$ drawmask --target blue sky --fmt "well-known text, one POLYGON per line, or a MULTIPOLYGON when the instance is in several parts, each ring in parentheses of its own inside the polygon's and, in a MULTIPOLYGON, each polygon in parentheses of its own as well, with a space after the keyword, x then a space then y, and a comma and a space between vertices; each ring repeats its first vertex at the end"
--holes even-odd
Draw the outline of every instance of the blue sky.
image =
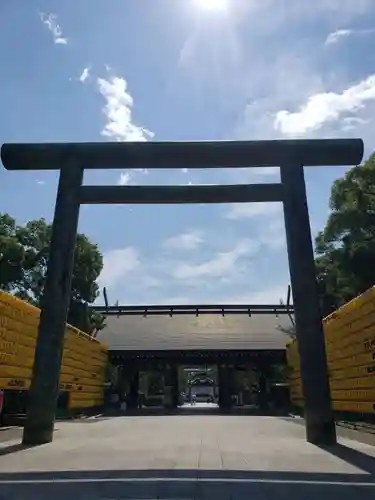
MULTIPOLYGON (((171 140, 260 139, 319 137, 363 137, 367 156, 373 151, 373 119, 375 108, 375 3, 371 0, 316 0, 312 3, 299 0, 112 0, 18 1, 0 3, 0 110, 0 142, 171 140)), ((275 302, 285 296, 289 280, 282 213, 279 205, 252 205, 178 206, 86 206, 81 208, 80 227, 103 251, 105 266, 99 281, 108 288, 110 302, 130 303, 275 302)), ((21 223, 40 216, 52 220, 57 181, 55 172, 8 172, 0 167, 0 211, 7 211, 21 223)), ((273 182, 278 179, 278 169, 202 170, 176 171, 96 171, 85 174, 86 184, 176 184, 273 182)), ((331 182, 345 173, 343 168, 305 169, 313 235, 325 225, 331 182)))

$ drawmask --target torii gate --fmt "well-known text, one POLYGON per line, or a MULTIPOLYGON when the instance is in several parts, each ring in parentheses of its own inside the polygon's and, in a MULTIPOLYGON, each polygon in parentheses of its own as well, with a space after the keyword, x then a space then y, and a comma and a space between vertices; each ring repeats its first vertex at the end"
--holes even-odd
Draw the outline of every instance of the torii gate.
POLYGON ((47 275, 43 296, 27 418, 23 436, 23 444, 36 445, 52 442, 65 326, 69 303, 75 244, 80 204, 136 203, 145 204, 283 202, 288 256, 294 306, 304 400, 307 441, 317 444, 336 444, 336 435, 331 402, 322 322, 317 291, 314 259, 303 166, 342 166, 359 164, 362 160, 364 147, 361 139, 329 139, 317 140, 187 142, 6 144, 2 146, 1 159, 7 170, 60 170, 47 275), (281 183, 245 185, 158 186, 82 186, 84 169, 119 168, 237 168, 280 166, 281 183))

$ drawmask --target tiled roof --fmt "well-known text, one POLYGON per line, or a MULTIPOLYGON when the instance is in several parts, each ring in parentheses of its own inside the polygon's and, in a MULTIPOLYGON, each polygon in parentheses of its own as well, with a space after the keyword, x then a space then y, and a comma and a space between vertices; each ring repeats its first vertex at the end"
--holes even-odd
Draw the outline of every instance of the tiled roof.
POLYGON ((236 315, 204 314, 197 316, 193 314, 181 315, 118 315, 111 314, 106 317, 106 327, 98 335, 98 339, 106 343, 110 350, 137 350, 142 351, 165 350, 276 350, 285 349, 286 344, 291 338, 279 328, 291 328, 292 322, 288 315, 277 315, 273 313, 249 315, 243 314, 236 315))

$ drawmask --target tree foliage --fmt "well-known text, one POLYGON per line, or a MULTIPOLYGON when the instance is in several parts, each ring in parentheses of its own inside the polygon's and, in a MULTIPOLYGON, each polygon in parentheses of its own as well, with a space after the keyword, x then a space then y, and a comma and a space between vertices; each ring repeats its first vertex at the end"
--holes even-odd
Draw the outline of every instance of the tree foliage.
POLYGON ((15 283, 20 283, 24 277, 24 273, 28 271, 32 266, 33 256, 31 251, 21 243, 18 237, 18 227, 15 220, 9 215, 0 213, 0 286, 3 290, 8 291, 12 289, 15 283))
POLYGON ((330 201, 331 214, 329 216, 324 230, 317 235, 316 242, 316 254, 317 278, 324 316, 375 284, 375 153, 361 166, 357 166, 348 171, 343 178, 335 181, 332 187, 330 201))
MULTIPOLYGON (((42 298, 46 275, 52 228, 44 219, 32 220, 22 226, 17 225, 15 220, 7 214, 0 214, 0 289, 14 293, 23 299, 39 305, 42 298)), ((99 314, 90 311, 88 304, 93 303, 98 295, 98 286, 96 281, 103 267, 103 259, 98 247, 94 244, 83 234, 78 234, 76 242, 70 306, 68 317, 68 322, 87 332, 94 334, 104 326, 104 318, 99 314)))

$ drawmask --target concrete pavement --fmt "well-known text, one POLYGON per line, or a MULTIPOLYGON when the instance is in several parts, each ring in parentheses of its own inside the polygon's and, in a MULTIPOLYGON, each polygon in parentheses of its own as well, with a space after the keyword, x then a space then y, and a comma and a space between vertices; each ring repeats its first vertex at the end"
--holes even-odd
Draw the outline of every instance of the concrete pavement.
POLYGON ((3 426, 5 427, 0 427, 0 443, 5 442, 11 440, 15 440, 19 439, 19 441, 22 437, 22 428, 18 427, 11 427, 3 426))
POLYGON ((227 499, 316 499, 319 495, 321 500, 328 498, 353 499, 361 495, 362 499, 375 498, 375 447, 345 439, 336 448, 325 450, 304 442, 304 428, 291 419, 253 416, 189 415, 180 414, 172 416, 128 416, 71 422, 57 422, 55 442, 40 447, 20 450, 16 440, 0 443, 0 497, 5 500, 32 499, 105 499, 227 499))

